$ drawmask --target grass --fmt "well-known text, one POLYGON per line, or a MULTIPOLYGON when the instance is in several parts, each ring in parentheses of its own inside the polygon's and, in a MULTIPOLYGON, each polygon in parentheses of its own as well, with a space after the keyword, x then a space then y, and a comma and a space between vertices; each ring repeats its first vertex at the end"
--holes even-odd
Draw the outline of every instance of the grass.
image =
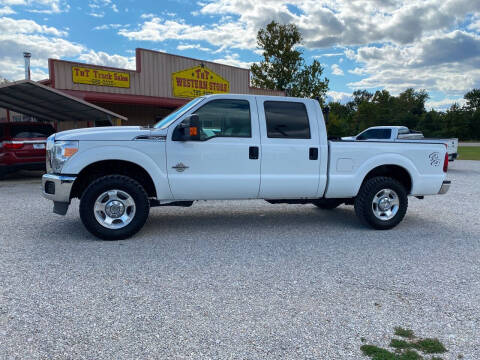
MULTIPOLYGON (((391 350, 373 345, 364 344, 360 348, 363 354, 371 358, 371 360, 422 360, 426 359, 433 360, 442 360, 442 357, 433 356, 433 354, 441 354, 447 352, 447 350, 443 344, 436 338, 417 338, 412 330, 396 327, 394 330, 394 334, 401 338, 392 338, 389 347, 394 350, 391 350)), ((365 342, 365 338, 361 338, 362 342, 365 342)))
POLYGON ((459 160, 480 160, 480 146, 459 146, 458 149, 459 160))

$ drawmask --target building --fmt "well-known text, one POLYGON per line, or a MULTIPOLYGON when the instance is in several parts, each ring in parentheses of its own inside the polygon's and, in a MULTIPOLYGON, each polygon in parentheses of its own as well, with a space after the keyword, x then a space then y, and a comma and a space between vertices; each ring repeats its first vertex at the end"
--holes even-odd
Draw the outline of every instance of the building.
MULTIPOLYGON (((136 49, 136 70, 122 69, 55 59, 48 59, 49 79, 38 82, 71 98, 79 99, 108 111, 111 122, 118 124, 127 124, 118 118, 128 118, 128 125, 151 125, 194 97, 215 93, 230 93, 276 95, 284 95, 284 92, 254 88, 250 86, 250 71, 246 69, 145 49, 136 49), (121 116, 115 119, 115 113, 121 116)), ((105 125, 105 120, 97 119, 93 121, 84 119, 83 120, 57 121, 57 131, 72 128, 105 125)), ((25 99, 23 106, 27 106, 28 99, 25 99)), ((29 115, 35 114, 30 110, 29 115)))

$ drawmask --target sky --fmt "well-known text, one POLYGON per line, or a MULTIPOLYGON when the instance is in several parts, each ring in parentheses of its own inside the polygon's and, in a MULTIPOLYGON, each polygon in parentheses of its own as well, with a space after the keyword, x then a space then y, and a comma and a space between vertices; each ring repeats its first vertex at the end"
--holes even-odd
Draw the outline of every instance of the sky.
POLYGON ((377 90, 386 89, 395 95, 409 87, 426 90, 431 95, 426 107, 444 111, 454 102, 463 103, 463 94, 474 88, 480 88, 480 0, 231 0, 159 0, 155 1, 133 0, 0 0, 0 76, 9 80, 21 80, 24 76, 22 52, 32 52, 32 79, 37 80, 48 78, 48 58, 56 58, 123 68, 135 69, 135 48, 145 48, 247 68, 262 58, 256 43, 257 31, 271 21, 296 24, 303 36, 302 50, 307 64, 317 58, 325 68, 324 74, 330 81, 329 100, 345 102, 349 100, 353 91, 357 89, 377 90))

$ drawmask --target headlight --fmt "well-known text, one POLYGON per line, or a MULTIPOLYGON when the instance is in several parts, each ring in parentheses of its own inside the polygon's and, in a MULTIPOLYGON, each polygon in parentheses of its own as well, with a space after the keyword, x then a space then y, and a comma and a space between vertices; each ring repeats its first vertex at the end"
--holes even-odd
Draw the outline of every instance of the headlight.
POLYGON ((79 145, 79 141, 55 141, 49 157, 50 157, 51 166, 53 173, 61 173, 63 167, 67 160, 71 157, 78 151, 79 145))
POLYGON ((55 134, 53 134, 47 138, 46 149, 46 167, 47 173, 52 173, 52 150, 54 145, 55 139, 55 134))

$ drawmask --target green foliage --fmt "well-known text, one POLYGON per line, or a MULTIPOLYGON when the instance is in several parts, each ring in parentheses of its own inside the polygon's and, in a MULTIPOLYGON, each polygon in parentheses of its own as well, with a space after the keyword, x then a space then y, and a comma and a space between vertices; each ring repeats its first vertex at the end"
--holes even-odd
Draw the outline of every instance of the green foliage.
POLYGON ((413 331, 409 329, 405 329, 401 327, 395 327, 395 335, 406 338, 412 338, 414 337, 414 333, 413 331))
POLYGON ((395 330, 395 335, 402 337, 402 339, 392 338, 389 346, 394 349, 392 351, 373 345, 362 345, 360 349, 364 355, 369 357, 373 360, 422 360, 426 359, 435 360, 442 360, 442 358, 434 356, 430 357, 430 354, 438 354, 445 353, 447 350, 441 342, 437 339, 426 338, 424 339, 415 337, 412 330, 396 327, 395 330), (422 355, 418 352, 419 351, 424 354, 422 355))
POLYGON ((480 140, 480 89, 474 89, 465 94, 466 106, 453 105, 445 112, 431 110, 427 112, 425 108, 425 103, 429 96, 424 90, 416 91, 412 89, 408 89, 396 96, 392 96, 387 90, 381 90, 371 93, 365 90, 356 90, 353 94, 353 100, 345 104, 334 102, 330 103, 330 122, 327 126, 331 136, 352 136, 369 127, 381 125, 403 125, 415 130, 421 130, 426 137, 457 137, 462 140, 480 140))
POLYGON ((458 150, 459 158, 459 159, 464 160, 480 160, 480 147, 478 146, 459 146, 458 150))
POLYGON ((444 346, 439 340, 435 338, 435 339, 428 338, 426 339, 421 339, 414 343, 414 347, 423 352, 429 354, 439 353, 443 353, 447 351, 447 350, 444 346))
POLYGON ((321 78, 324 70, 319 61, 315 60, 311 65, 306 65, 299 47, 302 41, 301 35, 297 27, 293 24, 280 24, 273 21, 257 32, 257 45, 262 51, 263 60, 259 63, 255 63, 251 66, 252 80, 252 85, 261 88, 287 91, 289 95, 299 97, 320 98, 322 106, 324 104, 329 81, 325 78, 321 78))

